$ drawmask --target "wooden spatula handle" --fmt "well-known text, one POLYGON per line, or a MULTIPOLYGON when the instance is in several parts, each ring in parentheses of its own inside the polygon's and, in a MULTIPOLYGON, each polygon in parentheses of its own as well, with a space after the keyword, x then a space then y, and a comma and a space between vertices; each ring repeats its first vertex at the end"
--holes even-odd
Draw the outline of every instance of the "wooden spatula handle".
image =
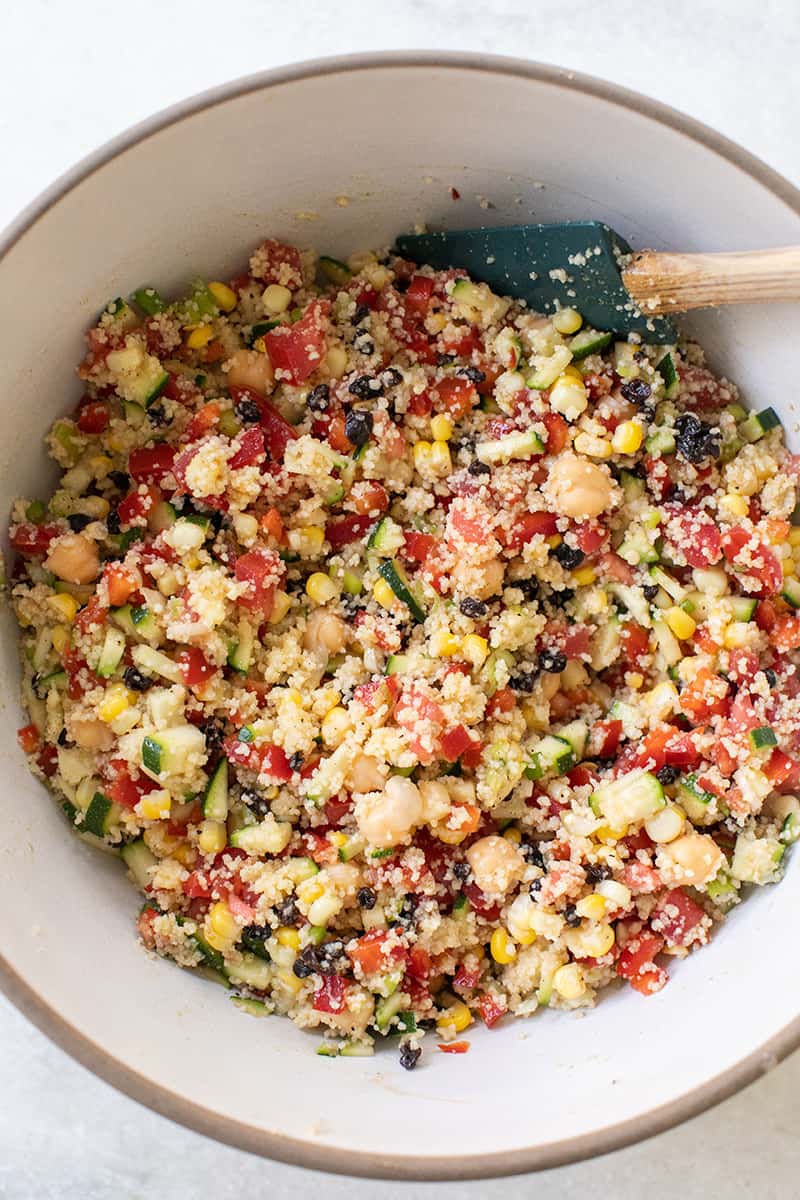
POLYGON ((630 264, 622 273, 622 282, 643 312, 657 315, 698 308, 739 303, 754 303, 800 299, 800 246, 760 251, 731 253, 668 253, 644 251, 635 254, 630 264))

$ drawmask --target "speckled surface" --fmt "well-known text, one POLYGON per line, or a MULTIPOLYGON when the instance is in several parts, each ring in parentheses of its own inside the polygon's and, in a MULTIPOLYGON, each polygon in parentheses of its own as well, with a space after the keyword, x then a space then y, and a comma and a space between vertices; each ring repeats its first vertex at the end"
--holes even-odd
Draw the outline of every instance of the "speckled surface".
MULTIPOLYGON (((259 0, 230 0, 224 7, 206 0, 139 0, 134 11, 95 0, 67 4, 29 0, 3 13, 3 70, 0 74, 1 227, 62 170, 108 138, 159 108, 229 78, 302 58, 361 50, 441 47, 523 55, 604 76, 681 108, 744 144, 794 181, 800 183, 799 96, 794 85, 800 18, 797 0, 676 0, 660 5, 617 0, 558 0, 393 0, 295 0, 278 8, 259 0)), ((677 1198, 782 1200, 796 1194, 800 1155, 795 1116, 800 1088, 800 1054, 712 1112, 658 1138, 595 1161, 514 1180, 450 1185, 376 1184, 324 1176, 265 1162, 184 1131, 111 1090, 56 1049, 4 1001, 0 1001, 0 1196, 5 1200, 185 1200, 313 1196, 366 1200, 378 1191, 387 1200, 488 1200, 535 1196, 539 1200, 677 1198)), ((758 988, 743 978, 742 1020, 758 988)), ((530 1090, 535 1103, 546 1102, 546 1081, 533 1079, 530 1090)))

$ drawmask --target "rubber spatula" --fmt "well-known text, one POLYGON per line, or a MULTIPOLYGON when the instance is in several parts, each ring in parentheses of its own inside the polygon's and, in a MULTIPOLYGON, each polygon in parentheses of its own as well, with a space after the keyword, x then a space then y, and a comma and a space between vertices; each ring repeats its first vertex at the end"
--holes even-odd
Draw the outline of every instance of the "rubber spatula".
POLYGON ((624 239, 603 223, 589 221, 498 227, 398 236, 397 252, 405 257, 437 268, 462 267, 476 280, 487 283, 493 291, 525 300, 532 310, 549 313, 560 307, 575 307, 589 326, 621 334, 639 332, 649 343, 673 343, 676 336, 672 323, 661 314, 726 304, 800 299, 800 247, 739 253, 687 254, 646 251, 634 253, 624 239))

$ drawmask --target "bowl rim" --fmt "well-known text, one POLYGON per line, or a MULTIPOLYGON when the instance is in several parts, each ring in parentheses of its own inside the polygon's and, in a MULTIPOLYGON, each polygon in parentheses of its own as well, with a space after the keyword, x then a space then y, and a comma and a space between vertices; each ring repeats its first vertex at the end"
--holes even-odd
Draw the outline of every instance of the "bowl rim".
MULTIPOLYGON (((608 1153, 651 1137, 697 1115, 745 1087, 800 1046, 800 1014, 742 1060, 674 1100, 600 1130, 518 1150, 466 1155, 411 1156, 354 1151, 281 1135, 216 1112, 148 1079, 72 1025, 26 981, 0 951, 0 989, 25 1017, 59 1047, 95 1075, 144 1106, 192 1130, 232 1146, 283 1163, 347 1176, 408 1181, 453 1181, 502 1177, 556 1167, 608 1153)), ((0 263, 18 241, 74 188, 117 157, 167 127, 240 96, 297 81, 379 68, 433 68, 497 74, 541 82, 589 95, 643 115, 702 145, 749 175, 800 216, 800 189, 756 156, 703 123, 666 104, 615 83, 577 71, 521 58, 459 51, 374 51, 312 59, 251 74, 197 93, 138 122, 79 161, 39 194, 0 234, 0 263)))

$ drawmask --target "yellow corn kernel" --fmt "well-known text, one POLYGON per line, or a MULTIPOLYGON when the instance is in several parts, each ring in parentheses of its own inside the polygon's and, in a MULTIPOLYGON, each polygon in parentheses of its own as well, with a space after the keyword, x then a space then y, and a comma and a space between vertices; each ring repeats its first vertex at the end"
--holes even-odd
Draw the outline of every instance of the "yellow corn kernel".
POLYGON ((605 915, 606 909, 606 905, 604 896, 594 893, 583 898, 576 903, 575 907, 577 914, 581 917, 593 920, 599 920, 605 915))
POLYGON ((427 333, 434 335, 440 333, 444 328, 447 323, 447 318, 443 312, 434 312, 427 316, 424 323, 427 333))
POLYGON ((589 586, 594 583, 597 577, 594 569, 590 564, 579 568, 573 572, 572 577, 576 585, 581 586, 589 586))
POLYGON ((574 440, 573 446, 576 452, 598 460, 607 459, 612 453, 612 445, 608 440, 597 436, 585 433, 579 433, 574 440))
POLYGON ((749 506, 745 497, 741 495, 733 493, 727 493, 720 498, 719 504, 729 515, 737 517, 747 517, 749 510, 749 506))
POLYGON ((198 350, 206 346, 212 339, 214 335, 213 329, 210 325, 204 324, 196 327, 191 330, 185 340, 185 344, 189 349, 198 350))
POLYGON ((276 939, 281 946, 297 951, 300 946, 300 935, 297 929, 290 927, 280 927, 276 932, 276 939))
POLYGON ((111 722, 129 707, 135 699, 134 695, 127 690, 123 684, 117 683, 108 688, 103 699, 98 708, 98 715, 101 720, 107 723, 111 722))
POLYGON ((69 645, 70 641, 70 633, 68 628, 62 625, 54 626, 51 634, 53 647, 57 654, 62 655, 69 645))
POLYGON ((323 605, 335 598, 338 594, 338 588, 334 581, 327 575, 321 572, 314 572, 309 577, 306 584, 306 595, 316 603, 323 605))
POLYGON ((583 375, 579 367, 573 363, 567 366, 562 373, 562 378, 574 379, 579 382, 583 383, 583 375))
POLYGON ((323 896, 325 889, 323 883, 319 881, 317 877, 314 876, 302 881, 297 888, 297 893, 302 902, 306 905, 310 905, 323 896))
POLYGON ((493 959, 500 965, 507 965, 517 957, 517 950, 513 940, 505 929, 501 927, 494 930, 490 940, 490 952, 493 959))
POLYGON ((448 475, 452 470, 452 461, 450 449, 447 441, 437 440, 432 443, 430 458, 430 469, 441 475, 448 475))
POLYGON ((219 308, 226 312, 232 311, 236 306, 238 302, 238 298, 236 292, 223 282, 217 281, 213 281, 208 284, 208 289, 214 298, 219 308))
POLYGON ((105 498, 98 496, 86 496, 79 503, 78 509, 82 514, 98 520, 104 520, 108 515, 110 511, 110 504, 105 498))
POLYGON ((429 644, 430 654, 436 658, 449 657, 459 653, 462 647, 461 640, 448 631, 444 630, 435 633, 431 636, 429 644))
POLYGON ((348 732, 353 728, 347 710, 342 706, 336 706, 328 712, 321 724, 321 736, 326 747, 334 748, 340 745, 348 732))
POLYGON ((413 450, 413 459, 415 468, 419 471, 423 471, 428 467, 430 460, 432 447, 430 442, 422 440, 415 443, 413 450))
POLYGON ((787 558, 782 561, 782 568, 784 577, 788 577, 793 575, 796 573, 796 569, 794 561, 792 558, 787 558))
POLYGON ((171 805, 171 796, 165 789, 158 789, 142 797, 138 804, 138 810, 143 818, 151 820, 163 819, 169 816, 171 805))
POLYGON ((394 606, 396 598, 394 593, 387 581, 381 578, 375 582, 373 589, 373 595, 376 601, 385 608, 390 609, 394 606))
POLYGON ((319 526, 307 526, 297 529, 289 530, 288 539, 290 548, 298 553, 303 557, 309 558, 318 556, 322 550, 324 542, 324 529, 319 526))
POLYGON ((466 660, 476 667, 482 666, 488 656, 489 648, 487 639, 475 634, 469 634, 463 638, 461 646, 461 652, 466 660))
POLYGON ((747 647, 753 638, 753 624, 750 622, 742 622, 736 621, 730 623, 726 628, 724 632, 723 639, 725 647, 730 649, 747 647))
POLYGON ((54 610, 59 617, 70 623, 74 621, 78 608, 78 604, 74 597, 66 593, 60 593, 48 597, 47 602, 49 607, 54 610))
POLYGON ((568 335, 577 332, 581 327, 583 323, 581 315, 573 308, 564 308, 553 315, 552 320, 553 327, 562 335, 568 335))
POLYGON ((604 842, 615 843, 621 840, 627 835, 628 827, 615 828, 608 826, 602 826, 594 831, 593 836, 604 842))
POLYGON ((291 606, 291 598, 285 591, 277 590, 274 597, 273 609, 268 621, 269 624, 276 624, 285 617, 291 606))
POLYGON ((503 831, 503 837, 514 844, 520 845, 522 838, 520 830, 515 826, 510 826, 503 831))
POLYGON ((453 429, 453 424, 451 419, 445 414, 438 414, 432 418, 430 423, 432 436, 437 441, 448 441, 452 437, 453 429))
POLYGON ((116 453, 126 453, 126 440, 121 434, 112 432, 106 434, 105 443, 107 448, 116 453))
POLYGON ((198 847, 204 855, 220 854, 227 844, 227 831, 224 822, 210 820, 205 820, 201 823, 198 841, 198 847))
POLYGON ((338 847, 345 845, 348 840, 347 835, 340 831, 333 831, 328 834, 328 840, 338 847))
POLYGON ((438 1027, 442 1030, 452 1027, 456 1033, 463 1032, 473 1021, 472 1015, 467 1005, 463 1001, 458 1001, 447 1008, 446 1012, 438 1019, 438 1027))
POLYGON ((222 939, 232 941, 238 937, 239 931, 239 926, 233 914, 225 901, 218 901, 210 907, 207 919, 209 930, 222 939))
POLYGON ((335 378, 340 378, 345 372, 347 365, 347 351, 341 346, 333 346, 328 351, 325 360, 325 367, 330 377, 335 378))
POLYGON ((588 393, 581 377, 571 375, 562 374, 556 381, 551 390, 549 400, 550 405, 553 410, 563 415, 569 421, 574 421, 578 419, 588 406, 588 393))
POLYGON ((108 475, 109 471, 113 468, 113 462, 111 458, 106 455, 97 455, 90 459, 89 464, 96 478, 101 479, 108 475))
POLYGON ((281 968, 276 973, 277 978, 284 987, 294 995, 303 987, 303 981, 294 974, 294 972, 285 968, 281 968))
POLYGON ((553 977, 553 985, 555 989, 564 999, 573 1000, 580 998, 586 992, 586 986, 582 970, 577 963, 568 963, 558 968, 553 977))
POLYGON ((800 528, 792 528, 788 536, 788 544, 792 547, 800 547, 800 528))
POLYGON ((664 614, 667 625, 679 640, 685 640, 693 636, 697 627, 694 619, 686 612, 677 606, 671 606, 664 614))
POLYGON ((623 454, 634 454, 640 447, 644 437, 644 431, 642 426, 638 421, 630 420, 621 423, 614 432, 612 439, 613 448, 615 452, 623 454))
POLYGON ((197 853, 194 847, 187 842, 182 842, 172 853, 172 857, 186 867, 191 870, 197 862, 197 853))
POLYGON ((289 307, 292 297, 291 291, 282 285, 273 283, 267 286, 262 295, 262 302, 267 313, 272 316, 277 316, 285 312, 289 307))
POLYGON ((615 935, 613 927, 607 923, 598 923, 585 928, 569 930, 565 933, 565 940, 571 951, 582 958, 589 957, 600 958, 609 952, 615 941, 615 935))
POLYGON ((547 545, 551 550, 562 543, 563 539, 560 534, 549 535, 545 540, 547 545))

